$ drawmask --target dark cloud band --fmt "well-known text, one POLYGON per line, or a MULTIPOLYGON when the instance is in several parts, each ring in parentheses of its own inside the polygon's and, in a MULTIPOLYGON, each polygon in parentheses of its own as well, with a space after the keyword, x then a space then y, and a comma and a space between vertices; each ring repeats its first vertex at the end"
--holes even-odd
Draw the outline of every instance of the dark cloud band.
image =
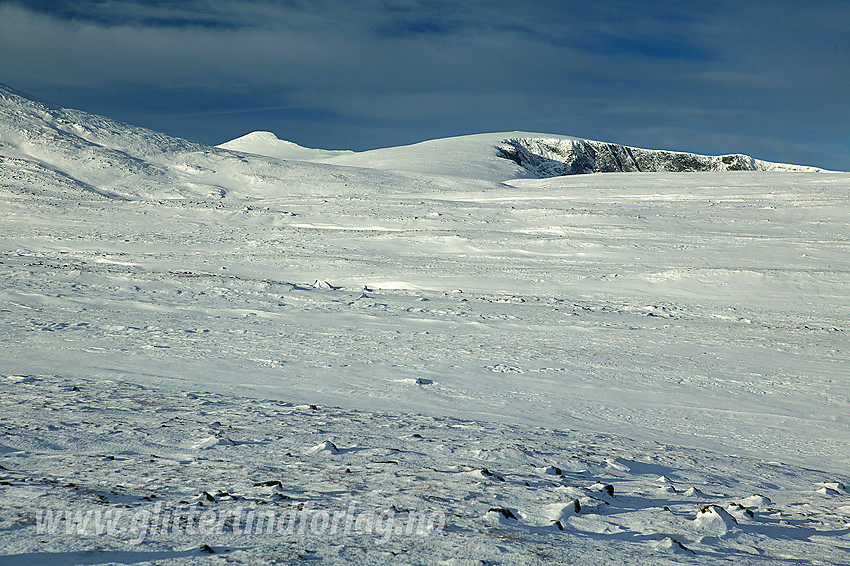
POLYGON ((850 170, 847 132, 850 126, 846 105, 850 90, 843 68, 850 55, 844 23, 850 20, 850 4, 839 2, 791 3, 690 2, 686 3, 613 2, 602 5, 582 2, 424 1, 220 1, 80 1, 0 2, 0 81, 42 97, 213 144, 253 129, 266 129, 305 145, 365 148, 471 132, 516 129, 549 131, 638 145, 714 153, 738 151, 777 161, 794 161, 850 170))

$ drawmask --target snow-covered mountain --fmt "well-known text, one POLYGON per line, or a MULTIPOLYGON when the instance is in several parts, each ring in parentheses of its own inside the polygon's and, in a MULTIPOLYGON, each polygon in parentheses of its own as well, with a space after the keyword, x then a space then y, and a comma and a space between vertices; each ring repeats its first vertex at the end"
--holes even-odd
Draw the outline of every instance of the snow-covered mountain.
MULTIPOLYGON (((740 170, 817 171, 813 168, 768 163, 740 155, 711 157, 665 151, 646 150, 546 134, 514 132, 471 135, 423 142, 413 145, 360 152, 308 149, 278 138, 270 132, 254 132, 214 148, 81 111, 62 108, 30 98, 6 86, 0 84, 0 154, 5 180, 15 179, 15 186, 32 191, 80 191, 116 198, 200 198, 225 196, 255 198, 286 194, 309 194, 319 185, 336 189, 375 186, 375 170, 386 171, 379 184, 388 187, 400 185, 391 173, 471 179, 480 183, 497 183, 521 177, 544 177, 603 171, 697 171, 740 170)), ((449 187, 444 178, 440 186, 449 187)))
POLYGON ((317 161, 351 153, 351 151, 343 150, 324 150, 307 148, 289 141, 278 139, 274 133, 266 131, 256 131, 219 145, 220 148, 272 157, 279 159, 317 161))
POLYGON ((629 148, 546 134, 511 132, 457 137, 364 152, 311 151, 261 132, 215 148, 38 101, 2 87, 0 98, 0 564, 151 563, 286 563, 309 559, 331 563, 677 564, 723 561, 752 565, 793 563, 850 564, 850 421, 850 351, 850 174, 793 170, 739 157, 706 157, 629 148), (599 175, 561 174, 610 169, 644 171, 599 175), (670 168, 723 170, 672 174, 670 168))
MULTIPOLYGON (((497 184, 506 180, 532 176, 528 171, 512 161, 501 158, 496 147, 510 134, 498 133, 489 133, 430 140, 410 145, 357 152, 343 152, 333 155, 318 153, 300 152, 299 158, 316 162, 394 172, 423 177, 440 177, 446 179, 465 179, 487 184, 497 184)), ((260 135, 248 134, 247 138, 252 140, 250 151, 266 156, 291 155, 291 142, 278 139, 262 132, 260 135)), ((245 138, 240 138, 219 147, 234 147, 234 143, 245 138)))
POLYGON ((314 193, 319 179, 321 186, 345 192, 345 187, 375 186, 375 172, 367 174, 352 168, 275 159, 208 146, 77 110, 66 109, 30 98, 4 85, 0 85, 0 182, 20 190, 58 194, 90 193, 113 198, 220 198, 226 196, 241 198, 255 198, 314 193))
POLYGON ((740 154, 713 156, 663 150, 651 150, 551 134, 515 131, 462 136, 426 141, 411 145, 358 152, 336 152, 308 149, 278 138, 270 132, 255 132, 218 146, 261 155, 428 175, 442 175, 497 182, 520 177, 546 178, 567 175, 603 172, 699 172, 722 171, 777 171, 820 172, 819 168, 762 161, 740 154))

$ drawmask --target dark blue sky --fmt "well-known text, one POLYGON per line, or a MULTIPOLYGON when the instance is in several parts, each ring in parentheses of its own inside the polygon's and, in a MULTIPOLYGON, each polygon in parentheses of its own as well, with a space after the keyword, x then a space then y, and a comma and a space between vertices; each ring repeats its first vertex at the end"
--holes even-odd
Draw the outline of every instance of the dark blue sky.
POLYGON ((64 106, 75 107, 214 145, 259 128, 311 147, 364 149, 461 134, 519 129, 572 135, 633 145, 712 153, 744 152, 762 158, 850 171, 850 1, 777 1, 605 2, 471 0, 460 2, 425 0, 271 1, 196 0, 178 1, 45 0, 25 2, 0 0, 0 82, 64 106))

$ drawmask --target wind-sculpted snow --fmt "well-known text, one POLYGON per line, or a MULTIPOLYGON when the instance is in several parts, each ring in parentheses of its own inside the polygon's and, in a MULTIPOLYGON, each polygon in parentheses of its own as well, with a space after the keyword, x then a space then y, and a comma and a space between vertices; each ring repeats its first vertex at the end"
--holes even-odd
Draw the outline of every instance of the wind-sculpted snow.
POLYGON ((552 135, 518 132, 465 136, 364 152, 325 153, 294 146, 269 133, 247 137, 254 154, 209 147, 91 115, 54 107, 0 88, 0 564, 280 562, 314 559, 330 563, 561 564, 710 562, 848 564, 850 548, 848 332, 850 328, 850 174, 833 172, 733 171, 554 175, 571 164, 646 167, 656 157, 613 147, 608 154, 572 137, 517 145, 549 157, 530 170, 497 154, 508 140, 550 140, 552 135), (76 523, 77 513, 124 518, 118 530, 76 523), (273 533, 246 520, 269 514, 278 522, 273 533), (216 529, 198 531, 197 519, 206 512, 216 529), (55 532, 42 530, 50 510, 55 532))
POLYGON ((381 412, 365 412, 337 407, 218 395, 191 388, 176 393, 156 388, 56 376, 0 376, 0 497, 0 564, 281 564, 308 560, 331 564, 668 564, 725 561, 748 566, 807 561, 816 564, 848 564, 847 483, 821 472, 746 457, 630 440, 589 431, 495 424, 484 421, 381 412))
POLYGON ((556 138, 515 138, 506 140, 496 147, 499 155, 516 163, 538 178, 544 178, 578 174, 618 172, 700 172, 723 171, 797 171, 816 172, 821 170, 811 167, 774 163, 758 160, 746 155, 736 154, 717 156, 708 156, 690 153, 636 148, 616 144, 587 140, 556 138))

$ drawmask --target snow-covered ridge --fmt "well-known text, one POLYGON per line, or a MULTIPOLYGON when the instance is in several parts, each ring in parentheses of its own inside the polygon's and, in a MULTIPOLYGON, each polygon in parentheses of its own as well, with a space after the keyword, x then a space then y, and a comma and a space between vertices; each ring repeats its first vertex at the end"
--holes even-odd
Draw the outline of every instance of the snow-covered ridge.
POLYGON ((710 171, 776 171, 821 172, 818 168, 762 161, 746 155, 736 154, 713 156, 663 150, 644 149, 603 142, 579 139, 549 138, 513 138, 505 140, 495 148, 499 155, 516 163, 536 177, 545 178, 567 175, 601 172, 687 172, 710 171))

